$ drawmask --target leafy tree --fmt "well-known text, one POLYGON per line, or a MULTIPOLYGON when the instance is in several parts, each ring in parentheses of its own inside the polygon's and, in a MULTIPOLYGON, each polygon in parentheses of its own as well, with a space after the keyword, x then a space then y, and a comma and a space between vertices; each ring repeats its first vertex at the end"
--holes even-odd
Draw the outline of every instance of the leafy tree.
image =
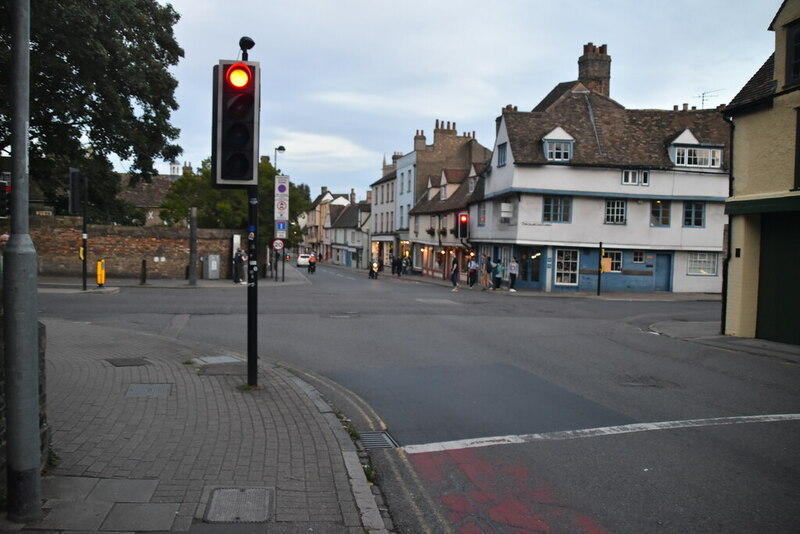
MULTIPOLYGON (((169 4, 163 5, 156 0, 38 0, 31 3, 30 176, 56 206, 63 195, 63 176, 69 165, 91 173, 89 184, 95 198, 95 215, 103 219, 116 219, 124 205, 114 202, 116 194, 107 176, 113 171, 108 157, 113 154, 132 162, 130 170, 132 181, 149 180, 155 159, 173 160, 181 153, 180 147, 172 143, 180 131, 169 123, 171 112, 178 107, 173 93, 178 83, 167 69, 177 64, 183 53, 172 33, 179 16, 169 4)), ((10 149, 10 85, 13 81, 10 65, 10 1, 0 4, 0 152, 10 149)))
MULTIPOLYGON (((247 195, 245 190, 216 189, 211 186, 211 175, 210 160, 203 161, 198 173, 187 173, 173 183, 161 207, 161 218, 169 224, 174 224, 187 219, 191 207, 198 207, 198 226, 208 228, 220 228, 241 229, 243 234, 247 228, 249 216, 247 195)), ((276 171, 266 159, 262 159, 259 164, 259 210, 258 214, 259 228, 259 254, 263 253, 274 237, 274 191, 276 171)), ((307 211, 310 205, 310 190, 307 185, 290 183, 290 221, 296 221, 298 215, 307 211)), ((287 238, 287 246, 291 248, 297 245, 303 236, 290 231, 287 238)))

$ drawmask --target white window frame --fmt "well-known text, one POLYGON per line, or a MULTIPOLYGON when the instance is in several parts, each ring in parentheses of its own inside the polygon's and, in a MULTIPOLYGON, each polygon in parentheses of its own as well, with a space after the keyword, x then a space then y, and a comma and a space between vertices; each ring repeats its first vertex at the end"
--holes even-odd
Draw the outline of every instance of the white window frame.
POLYGON ((622 169, 622 185, 639 185, 639 175, 638 170, 632 169, 622 169))
POLYGON ((478 209, 478 218, 477 227, 486 227, 486 202, 480 202, 478 209))
POLYGON ((605 256, 603 256, 611 259, 611 266, 609 272, 617 273, 621 273, 622 271, 623 254, 622 251, 606 251, 605 256))
POLYGON ((687 252, 687 275, 692 276, 718 276, 719 253, 713 252, 687 252))
POLYGON ((545 156, 548 161, 553 162, 569 162, 571 159, 573 142, 569 140, 545 140, 545 156))
POLYGON ((683 201, 683 227, 688 228, 704 228, 706 219, 706 203, 701 201, 683 201), (695 224, 698 211, 700 216, 700 224, 695 224), (687 224, 687 216, 690 216, 689 224, 687 224))
POLYGON ((606 199, 604 224, 613 225, 625 225, 627 222, 627 201, 623 199, 606 199))
POLYGON ((675 149, 675 165, 678 166, 707 168, 720 168, 722 159, 722 150, 717 148, 699 147, 693 147, 677 146, 675 149))
POLYGON ((579 279, 580 253, 579 249, 556 249, 556 258, 555 281, 555 285, 572 286, 577 286, 579 279))

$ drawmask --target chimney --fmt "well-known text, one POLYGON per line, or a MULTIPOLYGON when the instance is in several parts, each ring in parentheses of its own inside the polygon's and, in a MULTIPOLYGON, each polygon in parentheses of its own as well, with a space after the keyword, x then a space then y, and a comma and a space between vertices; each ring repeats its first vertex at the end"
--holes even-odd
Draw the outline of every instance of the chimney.
POLYGON ((414 151, 424 151, 426 146, 426 140, 425 135, 423 130, 418 130, 414 138, 414 151))
POLYGON ((350 199, 351 204, 355 204, 356 202, 356 194, 354 188, 351 188, 350 199))
POLYGON ((590 42, 583 49, 583 55, 578 59, 579 71, 579 81, 591 91, 608 97, 610 94, 610 73, 611 59, 607 52, 607 45, 601 45, 599 49, 590 42))
POLYGON ((674 105, 673 107, 673 111, 678 111, 679 107, 678 105, 674 105))
POLYGON ((366 200, 367 204, 372 204, 372 191, 371 189, 366 191, 366 200))
POLYGON ((328 192, 328 188, 326 186, 322 186, 321 189, 321 194, 324 195, 328 192))
POLYGON ((688 111, 688 103, 683 103, 682 108, 683 111, 688 111))

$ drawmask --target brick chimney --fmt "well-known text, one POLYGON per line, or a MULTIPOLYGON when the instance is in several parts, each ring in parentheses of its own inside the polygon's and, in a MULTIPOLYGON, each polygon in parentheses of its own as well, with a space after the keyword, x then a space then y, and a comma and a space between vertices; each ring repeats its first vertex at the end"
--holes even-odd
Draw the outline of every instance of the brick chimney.
POLYGON ((610 73, 611 59, 607 52, 607 45, 602 45, 598 48, 591 43, 584 45, 583 55, 578 59, 579 71, 579 81, 591 91, 601 94, 605 96, 610 96, 610 73))
POLYGON ((352 204, 356 204, 356 194, 354 188, 351 188, 350 199, 350 203, 352 204))
POLYGON ((417 130, 416 134, 414 138, 414 151, 424 151, 426 147, 426 138, 423 130, 417 130))

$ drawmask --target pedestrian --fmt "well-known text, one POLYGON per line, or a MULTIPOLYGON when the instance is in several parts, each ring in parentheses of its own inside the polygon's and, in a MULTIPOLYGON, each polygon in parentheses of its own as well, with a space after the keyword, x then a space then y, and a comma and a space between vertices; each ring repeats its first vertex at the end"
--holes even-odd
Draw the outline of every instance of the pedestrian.
POLYGON ((492 267, 492 263, 490 258, 485 254, 481 254, 480 271, 481 271, 480 278, 480 283, 482 287, 482 291, 489 289, 491 285, 492 267))
POLYGON ((494 286, 492 290, 501 289, 502 279, 505 269, 500 259, 499 258, 495 260, 495 265, 493 270, 494 278, 494 286))
POLYGON ((242 248, 238 247, 234 255, 233 261, 234 279, 234 283, 239 284, 245 284, 247 283, 243 280, 244 276, 244 266, 247 259, 247 255, 243 252, 242 248))
POLYGON ((519 265, 517 261, 516 257, 512 257, 511 263, 510 263, 508 268, 509 278, 509 292, 516 292, 515 285, 516 279, 519 272, 519 265))
POLYGON ((473 255, 468 263, 468 283, 470 290, 474 285, 478 275, 479 264, 475 260, 473 255))
POLYGON ((403 275, 407 275, 409 271, 410 262, 410 258, 407 256, 403 258, 402 266, 403 264, 403 275))
POLYGON ((458 258, 454 256, 452 261, 451 270, 451 275, 450 277, 453 288, 451 291, 456 292, 459 290, 459 283, 458 285, 459 277, 459 269, 458 258))

